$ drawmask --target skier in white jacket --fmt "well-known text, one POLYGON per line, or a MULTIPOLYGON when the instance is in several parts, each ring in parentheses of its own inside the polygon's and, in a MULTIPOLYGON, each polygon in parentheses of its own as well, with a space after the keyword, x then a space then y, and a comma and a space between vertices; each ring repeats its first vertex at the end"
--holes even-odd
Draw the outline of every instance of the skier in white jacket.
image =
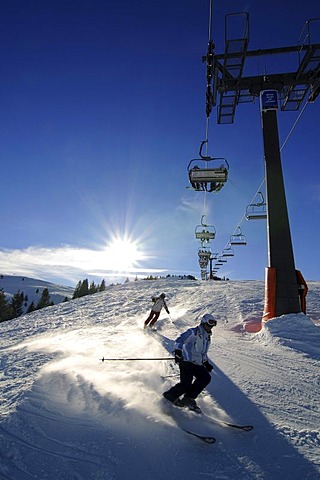
POLYGON ((176 339, 174 347, 175 362, 179 365, 180 371, 180 382, 173 386, 162 395, 177 406, 183 407, 184 406, 196 411, 201 411, 196 402, 196 398, 211 381, 210 371, 214 368, 208 360, 207 352, 210 346, 212 328, 217 325, 217 322, 211 314, 205 314, 202 318, 199 326, 189 329, 183 333, 176 339), (184 395, 182 399, 179 398, 184 395))
POLYGON ((154 304, 152 308, 148 317, 144 323, 144 328, 148 327, 153 328, 154 325, 158 319, 160 315, 160 313, 163 307, 164 307, 167 313, 170 314, 169 310, 165 301, 165 294, 163 293, 158 297, 152 297, 154 304))

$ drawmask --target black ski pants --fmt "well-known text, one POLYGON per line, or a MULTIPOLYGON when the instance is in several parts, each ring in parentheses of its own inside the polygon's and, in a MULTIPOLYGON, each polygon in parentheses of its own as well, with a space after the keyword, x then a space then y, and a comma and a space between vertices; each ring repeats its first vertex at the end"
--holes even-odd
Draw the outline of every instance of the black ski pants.
POLYGON ((160 315, 160 312, 156 312, 152 310, 151 311, 148 317, 144 323, 145 327, 146 326, 149 324, 150 321, 150 326, 153 326, 156 322, 158 319, 160 315))
POLYGON ((204 365, 197 365, 190 362, 181 361, 179 365, 180 371, 180 382, 171 388, 168 392, 170 396, 172 396, 173 401, 180 397, 180 396, 184 394, 189 397, 195 399, 210 382, 212 377, 204 365))

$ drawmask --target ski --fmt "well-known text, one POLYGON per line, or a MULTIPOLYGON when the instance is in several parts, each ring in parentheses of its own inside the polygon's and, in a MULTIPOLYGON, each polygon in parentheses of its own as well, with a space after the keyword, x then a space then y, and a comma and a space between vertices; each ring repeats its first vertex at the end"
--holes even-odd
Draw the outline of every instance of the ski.
POLYGON ((200 415, 201 415, 210 421, 216 424, 220 424, 220 425, 236 429, 244 431, 250 431, 254 428, 253 425, 240 425, 227 422, 222 420, 216 419, 202 412, 200 413, 199 411, 200 415))
POLYGON ((164 408, 163 409, 164 413, 167 415, 171 416, 175 421, 176 425, 183 431, 188 434, 196 437, 200 440, 206 443, 211 444, 215 443, 216 439, 211 434, 207 435, 195 432, 193 430, 189 430, 189 427, 186 425, 182 425, 178 415, 178 419, 175 415, 175 409, 179 410, 182 409, 178 407, 164 397, 163 399, 164 403, 162 404, 164 408))
POLYGON ((252 425, 242 425, 232 424, 227 422, 221 421, 222 424, 229 427, 245 431, 250 431, 255 427, 252 425))
POLYGON ((216 441, 215 437, 212 436, 208 436, 196 433, 188 430, 181 427, 180 427, 183 431, 200 439, 201 440, 206 443, 211 444, 215 443, 216 441))
POLYGON ((204 413, 199 407, 196 409, 190 408, 181 404, 180 405, 178 401, 174 405, 179 408, 186 408, 190 411, 205 418, 209 421, 213 423, 244 431, 250 431, 254 428, 253 425, 240 425, 231 423, 218 419, 216 419, 204 413))

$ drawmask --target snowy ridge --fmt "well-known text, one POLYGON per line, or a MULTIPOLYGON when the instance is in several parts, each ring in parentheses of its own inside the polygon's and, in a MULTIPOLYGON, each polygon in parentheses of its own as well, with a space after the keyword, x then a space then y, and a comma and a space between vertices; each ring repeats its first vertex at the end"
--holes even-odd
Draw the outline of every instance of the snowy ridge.
POLYGON ((43 290, 47 288, 50 294, 51 300, 56 304, 63 302, 67 296, 70 300, 73 296, 74 288, 49 282, 42 280, 22 276, 8 275, 0 275, 0 287, 8 299, 19 291, 28 296, 28 306, 32 301, 36 304, 41 297, 43 290))
MULTIPOLYGON (((166 279, 158 281, 140 281, 107 288, 104 292, 54 306, 1 324, 0 356, 1 402, 0 449, 1 455, 0 478, 14 480, 106 480, 142 478, 159 480, 202 479, 206 477, 219 479, 272 480, 317 480, 320 473, 320 440, 319 389, 320 330, 315 324, 319 319, 319 304, 313 303, 313 321, 306 315, 287 315, 269 322, 260 333, 252 334, 244 329, 247 320, 261 318, 263 299, 263 282, 205 282, 166 279), (207 445, 181 431, 174 420, 162 410, 162 392, 177 381, 177 368, 173 361, 100 362, 101 357, 118 358, 167 357, 171 355, 174 340, 181 331, 196 324, 199 317, 208 310, 220 320, 214 331, 209 356, 214 366, 212 381, 198 402, 205 413, 232 423, 255 424, 252 432, 241 433, 218 425, 198 424, 218 439, 214 445, 207 445), (162 311, 156 333, 145 333, 142 326, 151 306, 151 295, 163 292, 167 294, 170 317, 162 311)), ((314 281, 309 293, 318 293, 320 284, 314 281)))

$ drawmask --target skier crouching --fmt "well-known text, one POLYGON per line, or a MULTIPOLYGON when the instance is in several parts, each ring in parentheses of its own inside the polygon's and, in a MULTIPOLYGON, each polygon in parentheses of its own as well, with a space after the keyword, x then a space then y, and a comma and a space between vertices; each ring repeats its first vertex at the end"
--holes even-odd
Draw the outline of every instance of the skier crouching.
POLYGON ((211 314, 205 314, 202 318, 199 326, 190 328, 179 336, 176 340, 174 346, 175 362, 179 365, 180 371, 180 382, 162 394, 166 399, 181 407, 187 407, 193 410, 201 412, 196 402, 196 398, 211 381, 211 377, 210 373, 214 367, 208 361, 207 353, 210 345, 212 330, 213 326, 216 326, 217 322, 211 314), (181 395, 185 395, 180 399, 181 395))

